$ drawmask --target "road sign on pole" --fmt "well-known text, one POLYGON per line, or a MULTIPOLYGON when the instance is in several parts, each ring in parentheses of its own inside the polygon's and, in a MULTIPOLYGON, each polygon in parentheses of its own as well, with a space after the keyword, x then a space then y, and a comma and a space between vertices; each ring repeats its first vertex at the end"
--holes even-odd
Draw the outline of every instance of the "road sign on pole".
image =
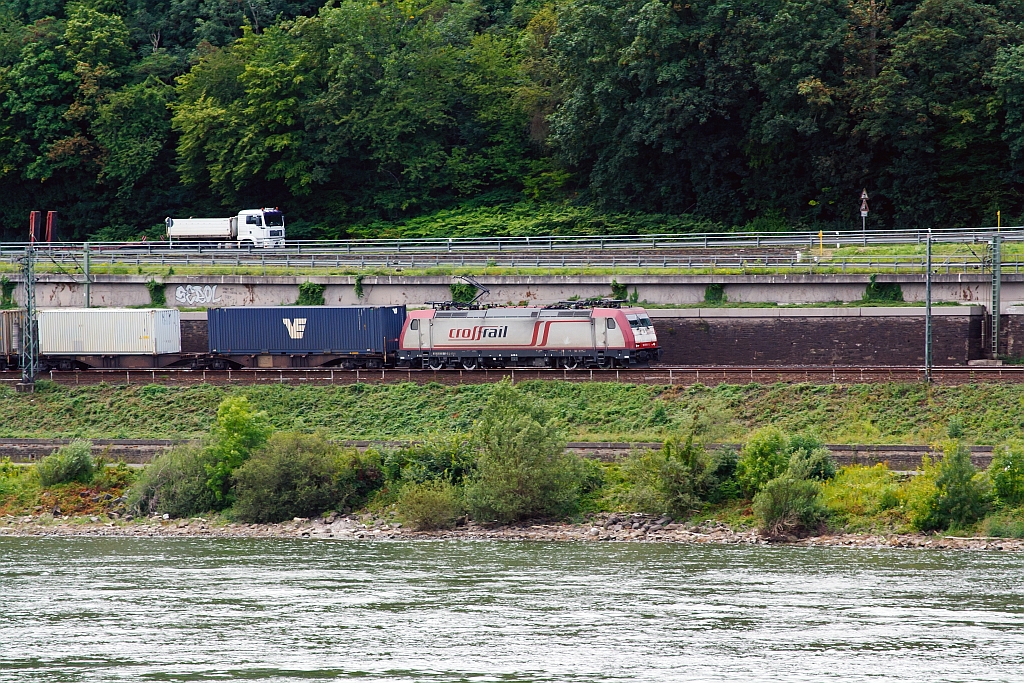
POLYGON ((865 189, 862 190, 861 199, 860 212, 862 219, 862 233, 866 233, 866 219, 869 213, 868 200, 868 194, 865 189))

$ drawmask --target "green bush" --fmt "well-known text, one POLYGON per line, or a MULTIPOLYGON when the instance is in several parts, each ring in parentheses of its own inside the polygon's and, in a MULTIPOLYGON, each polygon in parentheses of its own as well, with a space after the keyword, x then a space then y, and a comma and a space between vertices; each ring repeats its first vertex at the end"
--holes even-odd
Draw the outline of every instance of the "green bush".
POLYGON ((761 532, 771 536, 815 530, 821 526, 826 518, 827 512, 819 500, 821 485, 817 480, 795 478, 788 474, 768 481, 754 497, 752 508, 761 532))
POLYGON ((735 455, 730 453, 712 455, 691 437, 681 443, 676 440, 666 440, 660 451, 645 450, 633 453, 624 460, 620 467, 624 485, 623 489, 617 496, 617 504, 631 511, 659 514, 667 513, 677 517, 689 516, 700 509, 705 502, 719 502, 735 496, 738 492, 733 475, 735 468, 735 455))
POLYGON ((581 473, 585 471, 578 458, 564 454, 564 440, 559 429, 548 417, 542 408, 516 389, 507 380, 497 384, 473 434, 480 451, 475 470, 466 487, 466 502, 474 519, 507 522, 534 516, 556 516, 568 514, 575 510, 584 491, 585 482, 581 480, 581 473))
POLYGON ((247 460, 252 453, 263 446, 273 431, 264 412, 254 412, 247 398, 243 396, 225 398, 218 407, 216 423, 211 431, 210 443, 207 447, 210 457, 206 465, 208 477, 207 484, 216 497, 218 509, 228 507, 234 499, 231 489, 231 478, 234 470, 247 460))
POLYGON ((923 467, 924 471, 908 485, 906 497, 911 523, 920 530, 962 529, 982 518, 988 509, 991 496, 990 487, 984 475, 978 473, 971 462, 969 448, 960 441, 948 441, 943 445, 944 458, 935 466, 926 457, 923 467))
POLYGON ((353 449, 341 450, 320 436, 289 432, 282 432, 272 435, 266 445, 235 470, 233 478, 235 499, 233 510, 239 519, 259 523, 278 522, 298 517, 314 517, 328 510, 340 510, 347 506, 359 506, 383 482, 383 476, 377 464, 353 449))
POLYGON ((981 526, 983 534, 987 536, 1010 538, 1024 538, 1024 509, 1017 509, 1015 510, 1008 510, 996 515, 991 516, 985 519, 981 526))
POLYGON ((775 427, 767 427, 755 432, 741 450, 736 469, 737 480, 747 496, 752 498, 768 482, 780 476, 789 466, 790 456, 787 439, 781 430, 775 427))
POLYGON ((1024 444, 1015 442, 996 449, 989 470, 989 476, 991 480, 996 500, 1001 506, 1018 506, 1024 504, 1024 444))
POLYGON ((385 452, 382 458, 382 468, 388 482, 409 482, 420 483, 437 479, 446 479, 456 484, 460 483, 473 467, 475 460, 475 454, 471 437, 461 433, 449 434, 429 434, 422 442, 412 444, 406 448, 385 452))
POLYGON ((896 508, 899 504, 899 485, 890 469, 883 462, 870 467, 862 465, 851 465, 840 469, 834 478, 822 487, 822 500, 829 509, 843 517, 866 517, 889 509, 896 508))
POLYGON ((14 503, 29 504, 29 499, 35 500, 38 493, 38 478, 34 476, 30 468, 17 465, 11 462, 9 458, 0 459, 0 506, 6 503, 14 503))
POLYGON ((208 468, 212 463, 212 457, 208 450, 196 445, 184 445, 172 449, 156 457, 145 467, 128 494, 128 507, 142 514, 162 513, 178 518, 194 516, 219 508, 219 503, 214 491, 208 486, 208 468))
POLYGON ((828 481, 836 475, 836 466, 830 452, 818 437, 811 435, 802 435, 798 434, 788 438, 787 449, 790 454, 788 469, 793 477, 803 479, 815 479, 821 481, 828 481))
POLYGON ((95 467, 91 454, 91 442, 85 441, 74 441, 60 448, 52 454, 42 459, 36 466, 40 481, 43 486, 49 486, 74 482, 85 483, 92 482, 95 472, 95 467))
POLYGON ((400 492, 396 504, 398 515, 404 522, 419 530, 446 529, 454 527, 457 517, 461 514, 463 506, 459 489, 446 480, 437 479, 429 481, 406 484, 400 492))

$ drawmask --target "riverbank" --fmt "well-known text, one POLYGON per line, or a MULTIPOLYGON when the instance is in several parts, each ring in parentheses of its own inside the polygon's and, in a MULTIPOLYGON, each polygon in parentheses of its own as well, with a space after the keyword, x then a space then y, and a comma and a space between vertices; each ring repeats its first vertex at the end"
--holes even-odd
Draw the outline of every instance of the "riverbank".
POLYGON ((652 515, 597 514, 582 523, 530 523, 507 525, 480 525, 470 521, 448 530, 422 531, 407 528, 400 523, 351 515, 313 519, 299 519, 277 524, 247 524, 199 517, 190 519, 164 519, 158 516, 131 520, 88 517, 53 518, 49 516, 0 517, 0 537, 118 537, 187 538, 295 538, 315 540, 401 541, 406 540, 454 540, 469 541, 492 540, 549 542, 606 542, 752 545, 782 545, 810 547, 909 548, 953 550, 991 550, 1024 552, 1024 539, 984 537, 961 537, 919 534, 829 533, 804 537, 767 537, 752 529, 733 529, 724 524, 710 521, 697 525, 681 524, 652 515))

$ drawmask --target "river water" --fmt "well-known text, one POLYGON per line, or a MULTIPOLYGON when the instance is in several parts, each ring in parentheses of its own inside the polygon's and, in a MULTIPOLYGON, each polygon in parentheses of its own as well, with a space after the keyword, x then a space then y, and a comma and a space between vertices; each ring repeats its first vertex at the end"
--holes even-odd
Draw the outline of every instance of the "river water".
POLYGON ((644 544, 473 542, 405 542, 393 543, 215 539, 0 538, 0 681, 294 681, 358 679, 374 681, 773 681, 870 680, 937 681, 1024 680, 1024 556, 1001 553, 644 544))

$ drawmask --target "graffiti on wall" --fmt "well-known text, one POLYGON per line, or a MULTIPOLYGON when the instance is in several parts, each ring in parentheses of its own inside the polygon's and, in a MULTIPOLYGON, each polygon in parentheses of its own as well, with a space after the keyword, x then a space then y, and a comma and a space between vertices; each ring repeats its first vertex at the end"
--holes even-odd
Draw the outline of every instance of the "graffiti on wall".
POLYGON ((175 298, 178 303, 192 306, 212 304, 221 301, 217 294, 217 285, 196 286, 192 285, 179 285, 175 290, 175 298))

